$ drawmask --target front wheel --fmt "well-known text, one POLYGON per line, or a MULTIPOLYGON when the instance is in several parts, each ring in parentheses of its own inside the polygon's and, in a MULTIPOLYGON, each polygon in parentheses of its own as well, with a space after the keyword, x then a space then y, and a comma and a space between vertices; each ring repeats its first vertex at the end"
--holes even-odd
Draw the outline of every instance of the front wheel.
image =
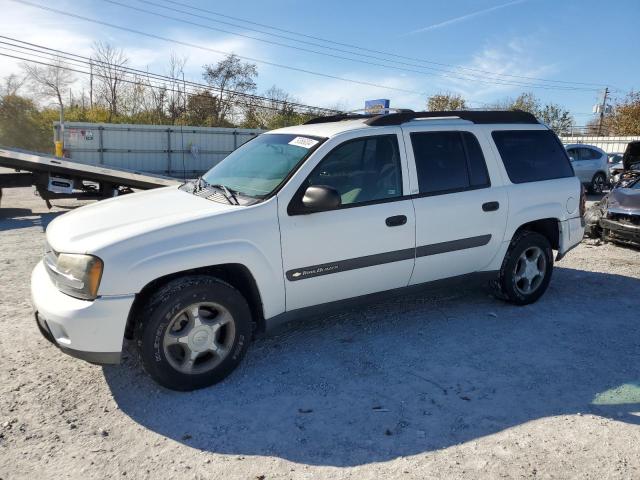
POLYGON ((524 305, 532 303, 538 300, 546 290, 551 278, 553 266, 553 256, 550 244, 546 237, 536 232, 524 231, 517 234, 512 241, 504 260, 495 287, 498 291, 500 297, 512 303, 519 305, 524 305))
POLYGON ((595 174, 593 178, 589 188, 592 194, 599 194, 603 192, 605 188, 607 180, 605 174, 601 172, 595 174))
POLYGON ((190 276, 171 281, 152 296, 140 312, 142 317, 136 326, 135 339, 142 365, 152 378, 165 387, 176 390, 192 390, 209 386, 223 380, 237 367, 247 350, 251 332, 251 316, 249 307, 245 299, 234 287, 216 278, 204 276, 190 276))

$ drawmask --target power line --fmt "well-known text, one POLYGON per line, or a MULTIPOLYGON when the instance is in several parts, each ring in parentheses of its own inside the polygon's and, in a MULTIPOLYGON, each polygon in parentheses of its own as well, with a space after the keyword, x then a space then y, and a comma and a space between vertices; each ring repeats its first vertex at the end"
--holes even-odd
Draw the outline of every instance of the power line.
MULTIPOLYGON (((41 5, 24 0, 12 0, 12 1, 43 10, 74 18, 89 22, 132 33, 167 42, 211 52, 223 55, 230 55, 230 52, 223 51, 204 46, 178 40, 118 25, 92 18, 41 5)), ((425 96, 424 92, 400 88, 352 79, 305 69, 240 55, 235 55, 239 58, 253 62, 259 63, 289 70, 356 84, 420 95, 425 96)))
MULTIPOLYGON (((72 68, 67 66, 39 61, 23 57, 8 54, 0 52, 0 56, 11 58, 41 65, 59 68, 65 70, 88 75, 91 73, 89 72, 72 68)), ((266 105, 248 104, 246 105, 250 107, 257 107, 275 111, 281 111, 279 108, 266 105)), ((121 78, 119 81, 125 83, 136 85, 144 84, 138 80, 129 80, 121 78)), ((187 97, 194 97, 202 94, 204 92, 180 92, 178 89, 178 93, 182 93, 187 97)), ((166 88, 166 85, 155 85, 149 82, 146 86, 153 88, 166 88)), ((95 77, 108 79, 109 77, 100 74, 92 73, 95 77)), ((170 89, 175 93, 176 89, 170 89)))
MULTIPOLYGON (((413 65, 418 68, 433 70, 429 72, 394 65, 382 64, 359 58, 352 58, 334 54, 274 41, 210 26, 205 24, 184 19, 141 8, 114 0, 102 0, 102 1, 125 8, 166 19, 180 22, 202 28, 229 34, 278 46, 305 52, 383 68, 389 68, 401 71, 415 73, 422 75, 434 76, 439 74, 445 77, 459 80, 476 82, 491 85, 517 86, 527 88, 551 90, 576 91, 597 91, 598 89, 592 88, 571 86, 549 85, 504 80, 500 78, 484 79, 477 76, 471 76, 448 70, 440 69, 418 65, 413 65)), ((146 0, 140 0, 146 3, 170 10, 203 19, 202 15, 197 15, 184 11, 162 6, 146 0)), ((380 59, 388 62, 390 60, 380 59)))
MULTIPOLYGON (((126 66, 117 66, 88 57, 43 46, 1 35, 0 37, 11 42, 0 41, 0 44, 8 45, 33 52, 42 53, 56 57, 62 58, 67 61, 80 63, 82 66, 91 65, 102 64, 114 66, 120 71, 144 77, 152 77, 157 80, 162 80, 169 81, 174 83, 181 80, 176 78, 126 66), (23 44, 17 46, 15 43, 23 44), (50 54, 45 52, 55 52, 50 54)), ((330 114, 338 113, 336 110, 313 106, 292 101, 283 101, 249 93, 230 90, 228 93, 236 95, 254 100, 278 103, 292 107, 330 114)), ((193 87, 214 91, 220 91, 220 89, 209 85, 191 81, 183 81, 193 87)), ((47 59, 49 58, 30 53, 30 55, 47 59)), ((10 51, 7 47, 0 47, 10 51)))
MULTIPOLYGON (((29 52, 21 54, 46 60, 47 62, 21 56, 0 52, 0 56, 6 57, 46 66, 59 68, 69 71, 86 75, 90 75, 92 73, 81 69, 82 63, 80 60, 65 58, 58 56, 48 57, 29 52), (74 65, 62 65, 54 63, 49 63, 57 59, 74 62, 77 63, 74 65), (76 65, 80 62, 80 66, 76 65)), ((120 82, 136 85, 145 85, 151 88, 170 90, 175 93, 175 88, 168 88, 166 84, 158 84, 151 81, 158 82, 158 77, 167 78, 179 83, 179 79, 151 73, 139 72, 141 71, 132 72, 126 67, 121 68, 116 66, 123 73, 127 73, 134 76, 133 80, 122 78, 119 79, 120 82), (145 79, 147 83, 142 82, 141 79, 145 79)), ((295 108, 301 108, 300 104, 250 95, 243 96, 249 100, 265 101, 295 108)), ((201 95, 206 91, 212 90, 210 87, 198 84, 193 84, 204 90, 193 90, 194 86, 189 84, 191 91, 185 90, 181 92, 178 88, 178 93, 183 93, 185 96, 190 97, 201 95)), ((333 110, 324 109, 317 107, 306 106, 306 112, 297 112, 300 113, 337 113, 333 110)), ((246 104, 251 107, 257 107, 274 111, 281 111, 281 108, 255 103, 246 104)), ((19 51, 4 46, 0 46, 0 50, 11 51, 15 53, 19 53, 19 51)), ((107 76, 94 72, 93 77, 109 79, 107 76)), ((98 62, 94 60, 94 63, 105 63, 103 62, 98 62)), ((185 82, 186 85, 191 82, 185 82)), ((83 65, 88 65, 88 62, 83 65)))
MULTIPOLYGON (((506 77, 545 82, 579 85, 588 85, 601 87, 605 84, 596 83, 556 80, 520 75, 501 73, 501 74, 471 67, 467 67, 400 55, 395 53, 380 51, 353 44, 339 42, 332 40, 299 32, 284 29, 271 25, 260 23, 198 7, 186 3, 173 0, 161 0, 163 2, 188 8, 197 11, 262 27, 269 29, 294 35, 348 48, 422 63, 447 67, 500 77, 506 77)), ((319 44, 256 29, 250 29, 245 26, 201 16, 198 17, 207 18, 212 21, 281 38, 324 48, 329 48, 346 53, 356 53, 346 50, 337 49, 319 44)), ((375 56, 365 55, 370 58, 414 66, 419 66, 375 56)), ((140 2, 161 7, 167 9, 171 9, 149 0, 137 0, 140 2)), ((193 16, 193 14, 182 11, 181 12, 193 16)), ((356 54, 363 55, 361 52, 356 54)))

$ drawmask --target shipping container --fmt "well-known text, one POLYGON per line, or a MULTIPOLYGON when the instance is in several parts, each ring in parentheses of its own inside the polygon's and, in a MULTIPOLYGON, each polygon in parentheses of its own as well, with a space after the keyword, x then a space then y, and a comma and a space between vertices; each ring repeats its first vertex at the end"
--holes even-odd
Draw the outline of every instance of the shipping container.
MULTIPOLYGON (((225 128, 182 126, 146 125, 71 122, 64 122, 64 155, 73 161, 93 165, 101 165, 176 177, 195 178, 211 168, 239 146, 263 132, 258 129, 225 128)), ((59 122, 54 123, 54 138, 58 138, 59 122)))

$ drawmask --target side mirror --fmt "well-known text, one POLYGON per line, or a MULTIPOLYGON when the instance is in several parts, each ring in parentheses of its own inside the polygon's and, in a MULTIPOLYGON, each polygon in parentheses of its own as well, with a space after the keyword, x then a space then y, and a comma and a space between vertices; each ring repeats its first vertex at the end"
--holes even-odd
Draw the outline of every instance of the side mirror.
POLYGON ((306 190, 302 198, 302 203, 306 210, 311 212, 335 209, 341 205, 341 197, 337 190, 331 187, 325 186, 309 186, 306 190))

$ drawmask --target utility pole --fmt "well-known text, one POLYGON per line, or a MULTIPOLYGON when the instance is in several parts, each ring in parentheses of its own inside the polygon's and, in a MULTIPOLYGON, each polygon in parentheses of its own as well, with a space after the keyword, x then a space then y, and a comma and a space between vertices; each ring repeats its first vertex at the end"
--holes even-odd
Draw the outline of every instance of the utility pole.
POLYGON ((601 105, 599 115, 599 120, 598 131, 597 135, 600 136, 601 134, 604 116, 606 108, 606 104, 608 95, 608 87, 606 87, 604 91, 602 104, 601 105))
POLYGON ((93 109, 93 63, 91 57, 90 60, 90 97, 89 101, 90 109, 93 109))

